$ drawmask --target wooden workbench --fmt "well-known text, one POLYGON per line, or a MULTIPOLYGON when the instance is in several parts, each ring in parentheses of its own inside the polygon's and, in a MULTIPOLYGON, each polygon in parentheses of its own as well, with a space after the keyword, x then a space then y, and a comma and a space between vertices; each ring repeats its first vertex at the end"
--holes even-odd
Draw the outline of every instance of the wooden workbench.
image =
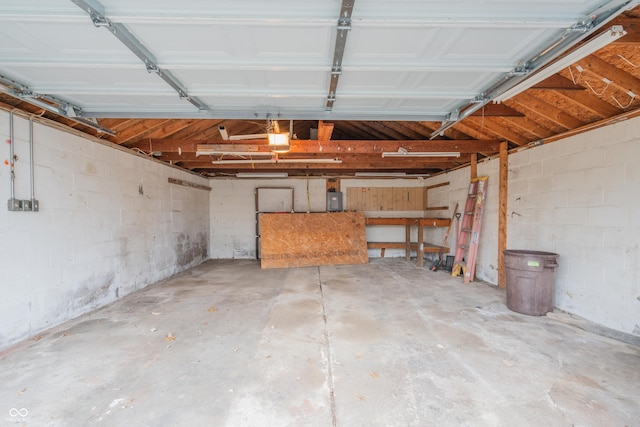
POLYGON ((384 257, 384 252, 386 248, 401 249, 405 249, 405 257, 408 262, 410 260, 411 250, 415 250, 417 255, 417 265, 421 268, 424 264, 424 253, 439 253, 441 250, 444 254, 449 252, 449 248, 429 243, 424 243, 424 227, 449 227, 451 220, 448 218, 427 218, 405 217, 392 217, 388 218, 382 217, 370 217, 365 219, 365 226, 405 226, 405 242, 367 242, 368 249, 381 249, 381 257, 384 257), (411 242, 411 227, 418 226, 418 233, 417 242, 411 242))

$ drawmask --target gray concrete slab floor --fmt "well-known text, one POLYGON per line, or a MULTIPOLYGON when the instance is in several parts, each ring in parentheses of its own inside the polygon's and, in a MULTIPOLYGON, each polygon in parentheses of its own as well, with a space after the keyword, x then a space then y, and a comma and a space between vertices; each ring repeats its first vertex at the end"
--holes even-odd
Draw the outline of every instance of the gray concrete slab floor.
POLYGON ((0 424, 34 426, 439 426, 640 426, 640 349, 543 317, 532 317, 511 312, 505 306, 505 292, 478 281, 468 285, 444 271, 433 272, 398 259, 374 259, 367 265, 261 270, 256 260, 211 261, 55 328, 0 353, 0 424))

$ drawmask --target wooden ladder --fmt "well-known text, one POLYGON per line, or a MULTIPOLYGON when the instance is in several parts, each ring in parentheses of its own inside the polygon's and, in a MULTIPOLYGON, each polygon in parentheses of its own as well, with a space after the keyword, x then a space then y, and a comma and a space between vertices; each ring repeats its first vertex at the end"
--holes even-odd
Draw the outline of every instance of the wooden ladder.
POLYGON ((480 177, 471 179, 469 187, 467 199, 463 213, 462 223, 457 242, 453 268, 452 269, 452 276, 458 276, 462 272, 464 279, 464 283, 467 284, 474 280, 475 275, 476 261, 478 248, 487 188, 488 176, 482 176, 480 177))

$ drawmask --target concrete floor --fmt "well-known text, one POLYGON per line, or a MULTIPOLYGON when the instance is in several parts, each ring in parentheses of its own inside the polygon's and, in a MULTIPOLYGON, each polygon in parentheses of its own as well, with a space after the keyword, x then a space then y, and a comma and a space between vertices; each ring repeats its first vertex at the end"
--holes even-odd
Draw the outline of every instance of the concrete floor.
POLYGON ((263 270, 253 261, 212 261, 49 331, 38 337, 0 353, 0 424, 35 426, 107 425, 112 426, 386 426, 640 426, 640 348, 589 333, 545 317, 531 317, 510 312, 505 306, 505 292, 477 281, 467 286, 444 271, 432 272, 399 259, 374 259, 369 265, 263 270))

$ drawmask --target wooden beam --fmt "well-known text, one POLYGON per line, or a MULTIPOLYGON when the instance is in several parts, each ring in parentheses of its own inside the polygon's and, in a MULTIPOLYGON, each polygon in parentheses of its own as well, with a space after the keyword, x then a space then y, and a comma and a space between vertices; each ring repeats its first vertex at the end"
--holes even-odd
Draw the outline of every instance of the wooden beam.
POLYGON ((507 220, 508 216, 507 212, 508 184, 508 144, 504 141, 500 146, 499 175, 499 208, 498 241, 498 286, 501 288, 506 288, 506 272, 504 262, 504 256, 503 252, 506 248, 507 244, 507 220))
POLYGON ((241 164, 229 163, 214 163, 210 161, 181 161, 175 163, 181 166, 190 169, 229 170, 240 169, 263 170, 335 170, 349 169, 357 171, 368 171, 372 170, 391 171, 407 171, 427 169, 442 170, 458 166, 460 164, 449 162, 427 163, 400 163, 377 160, 375 161, 365 161, 349 163, 316 163, 312 162, 298 163, 245 163, 241 164))
MULTIPOLYGON (((481 152, 498 153, 500 140, 405 140, 401 141, 391 140, 335 140, 327 141, 305 140, 292 140, 290 153, 314 153, 335 155, 340 154, 380 154, 384 152, 397 152, 400 146, 410 152, 434 152, 451 151, 466 154, 481 152)), ((259 147, 258 151, 269 150, 268 146, 265 141, 257 140, 240 140, 234 141, 212 140, 151 139, 144 141, 140 141, 130 145, 147 151, 150 146, 155 150, 166 152, 177 152, 179 146, 182 152, 196 151, 197 145, 202 144, 210 144, 219 145, 226 144, 230 147, 235 146, 250 145, 259 147)))
POLYGON ((445 186, 450 185, 450 183, 448 180, 447 182, 443 182, 441 183, 428 186, 425 187, 426 191, 427 190, 433 189, 445 186))
POLYGON ((585 125, 586 123, 558 108, 526 92, 524 92, 515 96, 512 100, 533 113, 541 116, 566 129, 574 129, 585 125))
POLYGON ((192 140, 174 140, 152 139, 147 140, 137 141, 126 145, 130 148, 137 148, 146 152, 155 151, 160 151, 164 153, 177 153, 180 151, 183 153, 195 153, 197 149, 197 145, 202 141, 192 140))
POLYGON ((610 117, 619 114, 621 110, 591 93, 586 91, 575 91, 557 90, 556 93, 564 98, 594 114, 602 118, 610 117))
POLYGON ((116 131, 116 132, 127 127, 132 125, 136 121, 133 119, 114 119, 102 118, 97 120, 100 125, 106 128, 116 131))
POLYGON ((197 119, 184 119, 180 120, 172 120, 145 136, 148 138, 156 139, 157 138, 169 138, 176 133, 193 125, 197 123, 197 119))
POLYGON ((639 79, 623 70, 605 61, 594 55, 589 55, 578 62, 579 65, 589 72, 596 75, 600 78, 606 78, 611 81, 611 86, 615 87, 624 92, 626 92, 630 90, 637 94, 640 93, 640 79, 639 79))
MULTIPOLYGON (((455 127, 466 134, 470 137, 478 140, 487 139, 491 139, 496 137, 496 135, 487 129, 480 126, 476 126, 474 122, 470 119, 466 119, 454 125, 455 127)), ((495 153, 496 151, 492 152, 495 153)))
MULTIPOLYGON (((174 139, 197 139, 202 140, 207 138, 202 135, 212 128, 216 131, 218 130, 217 127, 223 120, 198 120, 197 122, 173 134, 172 137, 174 139)), ((221 139, 218 131, 216 137, 221 139)))
POLYGON ((522 117, 525 115, 520 112, 510 107, 503 103, 496 104, 492 103, 489 103, 482 108, 471 115, 471 116, 488 117, 497 117, 495 116, 504 117, 522 117))
MULTIPOLYGON (((357 126, 357 122, 347 121, 338 121, 334 129, 334 134, 338 134, 340 136, 347 136, 347 138, 351 138, 363 140, 371 139, 371 135, 370 135, 357 126)), ((334 139, 342 139, 337 137, 334 139)))
POLYGON ((117 133, 117 137, 120 144, 123 144, 130 140, 132 140, 141 135, 146 134, 171 122, 169 119, 143 119, 145 120, 140 120, 136 123, 123 129, 117 133))
POLYGON ((441 227, 445 227, 451 224, 450 218, 425 218, 403 217, 365 217, 365 225, 399 225, 441 227))
POLYGON ((364 121, 359 124, 369 131, 376 139, 387 140, 404 140, 408 138, 400 132, 399 132, 386 125, 386 122, 364 121))
POLYGON ((553 131, 530 119, 526 117, 520 118, 508 118, 502 119, 513 126, 523 130, 525 132, 534 136, 534 137, 539 139, 548 137, 554 134, 553 131))
POLYGON ((622 25, 627 34, 613 42, 612 45, 635 45, 640 44, 640 19, 635 17, 631 17, 627 15, 621 15, 614 19, 610 24, 613 25, 622 25))
MULTIPOLYGON (((404 166, 411 167, 418 167, 436 164, 448 163, 450 167, 455 167, 459 165, 470 161, 470 155, 466 154, 459 157, 411 157, 407 158, 401 157, 385 158, 383 159, 379 153, 367 154, 342 154, 335 156, 328 153, 287 153, 278 155, 278 159, 282 160, 303 159, 319 160, 328 159, 341 159, 343 164, 370 162, 383 163, 400 168, 404 166)), ((263 161, 276 158, 273 156, 256 155, 252 156, 248 154, 236 155, 204 155, 196 156, 196 152, 161 152, 162 154, 156 158, 163 161, 184 162, 196 162, 224 160, 259 160, 263 161)), ((160 151, 155 147, 151 151, 147 149, 143 150, 146 154, 152 151, 160 151)), ((276 164, 276 159, 272 161, 276 164)), ((281 163, 285 165, 286 161, 281 163)))
POLYGON ((477 154, 471 154, 470 169, 470 179, 478 178, 477 177, 477 154))
POLYGON ((425 140, 429 139, 432 132, 427 129, 423 126, 414 122, 398 121, 400 122, 385 122, 387 126, 406 137, 402 140, 425 140))
POLYGON ((321 141, 327 141, 331 140, 331 138, 334 128, 334 123, 325 123, 324 121, 320 120, 318 124, 318 140, 321 141))
POLYGON ((530 88, 538 91, 539 90, 567 90, 578 91, 583 90, 586 88, 575 83, 559 74, 555 74, 530 88))
MULTIPOLYGON (((517 145, 522 145, 527 144, 530 140, 517 133, 497 122, 493 119, 484 119, 476 117, 469 117, 467 120, 475 122, 476 124, 482 126, 496 135, 513 143, 517 145)), ((492 152, 498 152, 499 146, 498 149, 492 152)))

